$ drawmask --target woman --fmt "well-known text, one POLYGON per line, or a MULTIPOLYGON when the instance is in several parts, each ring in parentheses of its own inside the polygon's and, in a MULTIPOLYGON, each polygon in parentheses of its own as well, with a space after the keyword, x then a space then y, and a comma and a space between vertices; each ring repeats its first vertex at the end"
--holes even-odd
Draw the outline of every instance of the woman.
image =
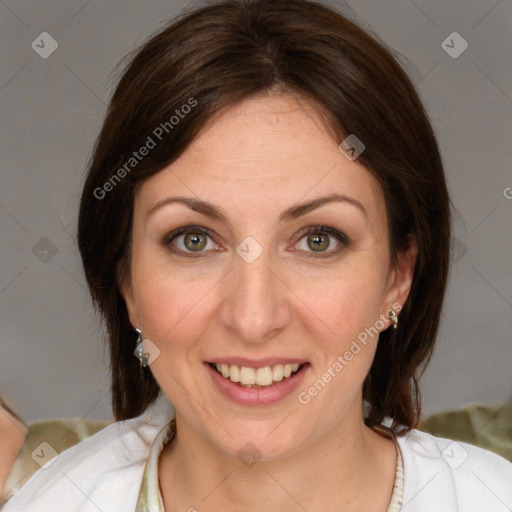
POLYGON ((6 512, 63 510, 84 511, 353 510, 376 512, 451 510, 505 510, 512 505, 512 465, 496 454, 462 443, 456 443, 416 431, 421 411, 418 380, 432 354, 449 270, 450 202, 436 139, 415 89, 389 50, 347 19, 323 5, 303 0, 225 1, 194 11, 164 28, 137 51, 118 83, 91 160, 80 207, 79 247, 93 300, 103 314, 109 333, 115 423, 61 455, 46 469, 38 472, 6 506, 6 512))

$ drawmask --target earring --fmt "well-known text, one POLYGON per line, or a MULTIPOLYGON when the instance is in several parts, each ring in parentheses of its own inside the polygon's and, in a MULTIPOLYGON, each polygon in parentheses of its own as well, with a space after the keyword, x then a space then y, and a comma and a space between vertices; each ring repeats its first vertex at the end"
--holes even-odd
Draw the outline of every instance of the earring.
POLYGON ((396 330, 398 326, 398 317, 395 311, 393 309, 390 314, 391 319, 392 321, 393 329, 396 330))
POLYGON ((140 362, 140 367, 146 367, 148 366, 148 362, 144 349, 142 341, 141 330, 135 327, 135 331, 138 333, 138 337, 136 343, 136 350, 137 356, 140 362))

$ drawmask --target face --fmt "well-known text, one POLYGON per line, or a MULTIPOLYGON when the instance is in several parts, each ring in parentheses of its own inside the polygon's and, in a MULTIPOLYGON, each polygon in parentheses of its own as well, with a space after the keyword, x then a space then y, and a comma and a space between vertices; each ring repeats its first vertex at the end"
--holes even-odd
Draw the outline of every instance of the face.
POLYGON ((324 127, 316 110, 302 100, 287 95, 247 99, 211 122, 180 159, 142 183, 135 197, 132 239, 131 280, 121 284, 132 325, 141 329, 150 351, 158 355, 148 367, 175 408, 178 425, 226 453, 234 455, 250 440, 265 459, 277 458, 307 448, 333 432, 348 432, 362 424, 362 385, 374 357, 380 331, 390 326, 389 311, 405 303, 411 282, 416 248, 400 255, 397 268, 390 266, 386 208, 382 191, 372 175, 356 161, 347 159, 324 127))

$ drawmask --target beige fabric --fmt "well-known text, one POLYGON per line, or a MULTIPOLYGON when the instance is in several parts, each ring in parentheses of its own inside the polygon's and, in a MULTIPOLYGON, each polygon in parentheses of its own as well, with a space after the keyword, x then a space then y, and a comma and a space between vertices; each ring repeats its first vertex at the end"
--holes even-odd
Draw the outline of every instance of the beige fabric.
POLYGON ((512 462, 512 399, 504 404, 493 405, 469 404, 457 410, 447 411, 430 415, 419 425, 418 429, 436 436, 466 442, 494 452, 512 462))
POLYGON ((96 422, 75 418, 75 419, 46 421, 33 423, 27 426, 28 430, 27 436, 24 444, 20 450, 5 485, 3 503, 17 492, 32 475, 42 467, 36 461, 35 453, 39 453, 45 445, 41 443, 47 443, 58 454, 94 434, 111 422, 96 422))
POLYGON ((404 473, 403 460, 400 448, 395 438, 393 437, 397 451, 397 465, 395 477, 394 487, 390 504, 388 508, 387 512, 400 512, 403 500, 404 486, 404 473))
POLYGON ((381 425, 375 425, 373 430, 382 435, 393 440, 396 450, 397 456, 397 460, 394 485, 390 502, 387 512, 399 512, 402 506, 404 489, 404 470, 402 453, 395 433, 388 427, 381 425))

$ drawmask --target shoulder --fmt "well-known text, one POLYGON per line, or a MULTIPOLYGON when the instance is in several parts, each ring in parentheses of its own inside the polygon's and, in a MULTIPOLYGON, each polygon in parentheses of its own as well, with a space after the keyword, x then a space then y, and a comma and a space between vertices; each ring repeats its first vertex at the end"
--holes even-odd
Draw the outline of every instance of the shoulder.
MULTIPOLYGON (((114 423, 74 446, 60 453, 35 473, 21 489, 4 505, 3 512, 42 512, 58 510, 72 510, 77 512, 130 510, 135 506, 145 465, 153 442, 159 432, 172 416, 172 409, 166 398, 162 397, 140 417, 114 423)), ((51 446, 42 444, 40 452, 44 460, 56 455, 51 446)))
POLYGON ((498 512, 512 510, 512 463, 504 458, 490 451, 467 443, 434 436, 413 428, 408 434, 397 438, 403 456, 404 472, 404 491, 403 506, 408 505, 411 512, 421 512, 429 510, 452 510, 477 512, 491 510, 498 512))

